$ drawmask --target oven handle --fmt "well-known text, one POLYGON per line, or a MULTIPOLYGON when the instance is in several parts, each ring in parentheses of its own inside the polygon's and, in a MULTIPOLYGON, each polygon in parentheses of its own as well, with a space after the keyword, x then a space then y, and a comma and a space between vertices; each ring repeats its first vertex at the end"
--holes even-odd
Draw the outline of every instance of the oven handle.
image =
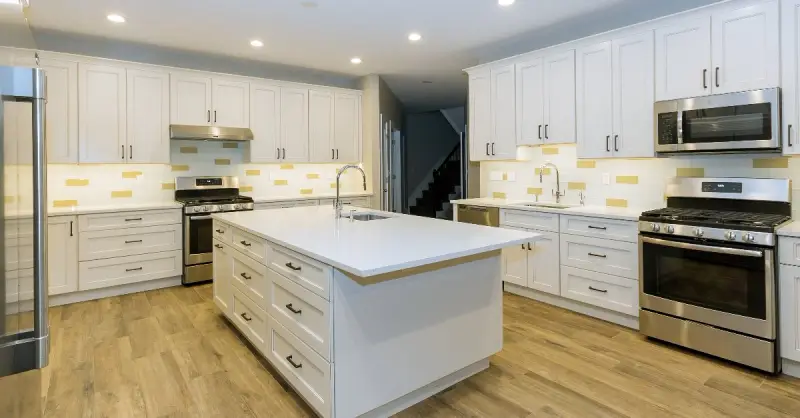
POLYGON ((763 251, 755 250, 749 250, 725 247, 720 247, 673 241, 642 236, 641 238, 642 242, 647 243, 677 248, 710 252, 724 254, 742 256, 762 258, 764 255, 763 251))
POLYGON ((196 220, 203 220, 212 219, 212 216, 210 215, 206 215, 204 216, 190 216, 189 219, 193 221, 196 220))

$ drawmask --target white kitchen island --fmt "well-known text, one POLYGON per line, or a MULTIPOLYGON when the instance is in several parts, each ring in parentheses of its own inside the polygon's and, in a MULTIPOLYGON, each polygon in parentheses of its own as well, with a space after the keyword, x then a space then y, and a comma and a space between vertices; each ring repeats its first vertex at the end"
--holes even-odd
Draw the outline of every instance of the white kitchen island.
MULTIPOLYGON (((390 416, 488 367, 490 356, 502 349, 502 313, 501 248, 537 240, 538 234, 360 209, 358 213, 378 214, 391 218, 365 221, 336 218, 332 207, 301 207, 276 210, 214 214, 214 300, 218 307, 299 393, 322 417, 390 416)), ((351 208, 345 207, 344 214, 349 215, 351 208)))

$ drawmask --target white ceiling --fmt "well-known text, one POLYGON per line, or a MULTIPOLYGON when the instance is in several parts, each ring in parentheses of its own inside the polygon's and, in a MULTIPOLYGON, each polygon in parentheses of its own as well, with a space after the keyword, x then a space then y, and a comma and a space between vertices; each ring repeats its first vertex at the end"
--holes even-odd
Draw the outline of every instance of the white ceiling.
POLYGON ((401 101, 411 108, 437 108, 463 104, 466 94, 466 80, 461 70, 482 61, 502 57, 710 3, 717 0, 522 0, 507 8, 498 7, 496 0, 312 0, 316 7, 306 7, 307 0, 32 0, 29 16, 35 31, 64 32, 116 40, 309 68, 356 77, 369 74, 382 74, 401 101), (108 13, 120 13, 128 19, 125 24, 113 24, 105 19, 108 13), (411 31, 422 33, 423 41, 412 44, 406 38, 411 31), (250 39, 261 39, 266 46, 256 50, 249 45, 250 39), (363 63, 357 66, 349 63, 353 56, 362 57, 363 63), (422 84, 423 79, 434 83, 422 84))

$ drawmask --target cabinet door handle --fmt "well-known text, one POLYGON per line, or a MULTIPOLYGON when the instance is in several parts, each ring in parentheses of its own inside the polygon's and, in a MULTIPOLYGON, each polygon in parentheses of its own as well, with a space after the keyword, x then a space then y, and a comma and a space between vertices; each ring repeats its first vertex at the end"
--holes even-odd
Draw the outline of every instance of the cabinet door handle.
POLYGON ((606 148, 607 152, 610 152, 610 135, 606 137, 606 148))
POLYGON ((494 156, 495 154, 495 143, 493 143, 495 142, 491 143, 491 155, 494 156))
POLYGON ((217 120, 217 112, 215 109, 214 114, 214 121, 216 124, 217 120))
POLYGON ((607 258, 607 255, 601 254, 592 253, 588 253, 589 256, 600 258, 607 258))
POLYGON ((332 157, 331 158, 332 160, 335 159, 335 153, 334 149, 331 149, 332 153, 332 157))
POLYGON ((285 161, 286 157, 286 153, 285 148, 282 148, 283 152, 282 159, 284 159, 285 161))
POLYGON ((604 293, 608 293, 608 290, 604 290, 595 288, 591 286, 589 286, 589 289, 596 292, 604 293))
POLYGON ((707 69, 703 69, 703 88, 706 89, 708 88, 707 83, 707 69))
POLYGON ((339 157, 339 151, 340 150, 336 149, 336 158, 338 161, 339 157))
POLYGON ((715 83, 716 87, 720 87, 719 82, 719 71, 720 67, 716 67, 715 70, 715 83))
POLYGON ((302 368, 302 363, 298 364, 293 361, 292 358, 294 356, 290 355, 286 357, 286 359, 293 367, 297 369, 302 368))
POLYGON ((608 229, 605 227, 598 227, 590 225, 587 227, 590 229, 604 230, 603 231, 608 229))
POLYGON ((73 233, 73 227, 74 221, 70 221, 70 236, 74 236, 73 233))
POLYGON ((125 220, 126 222, 137 221, 141 221, 144 219, 140 218, 126 218, 125 220))
POLYGON ((618 141, 619 135, 615 135, 614 138, 614 151, 617 152, 619 151, 618 146, 618 141))
POLYGON ((538 125, 538 139, 543 139, 542 136, 542 125, 540 125, 542 124, 538 125))
POLYGON ((299 271, 303 268, 300 266, 295 266, 290 262, 289 262, 285 264, 286 266, 294 271, 299 271))
POLYGON ((294 304, 290 303, 284 306, 288 309, 293 313, 296 314, 302 314, 302 309, 294 309, 293 305, 294 304))
POLYGON ((788 136, 788 146, 791 147, 793 146, 792 141, 792 129, 793 127, 790 123, 788 126, 787 138, 788 136))
POLYGON ((210 111, 211 110, 207 110, 207 122, 209 123, 211 122, 210 111))
POLYGON ((127 240, 126 239, 125 244, 137 243, 141 243, 144 241, 140 240, 127 240))
POLYGON ((276 159, 280 159, 280 148, 276 148, 276 159))
POLYGON ((524 242, 522 245, 521 243, 521 247, 524 251, 526 248, 524 242))
POLYGON ((252 321, 252 318, 247 315, 247 313, 242 313, 240 316, 246 321, 252 321))
POLYGON ((125 157, 125 152, 124 145, 122 145, 121 148, 122 157, 121 157, 124 161, 125 157))
POLYGON ((128 272, 139 271, 143 270, 143 267, 139 267, 137 268, 127 269, 124 271, 128 272))
POLYGON ((223 246, 218 244, 215 244, 214 247, 218 249, 223 249, 223 246))
POLYGON ((225 232, 225 231, 220 229, 216 229, 216 232, 220 234, 224 234, 225 232))
POLYGON ((241 273, 240 276, 242 277, 246 280, 251 280, 252 278, 252 276, 249 276, 245 273, 241 273))
POLYGON ((127 158, 132 159, 133 159, 132 145, 130 145, 129 148, 129 157, 127 158))
POLYGON ((532 251, 532 248, 530 243, 527 243, 527 249, 528 251, 532 251))
POLYGON ((251 245, 251 244, 243 240, 239 242, 246 247, 250 247, 251 245))
POLYGON ((545 139, 549 139, 548 128, 549 128, 549 124, 545 124, 544 127, 544 135, 545 139))
POLYGON ((486 154, 487 156, 491 155, 489 153, 489 143, 486 143, 486 154))

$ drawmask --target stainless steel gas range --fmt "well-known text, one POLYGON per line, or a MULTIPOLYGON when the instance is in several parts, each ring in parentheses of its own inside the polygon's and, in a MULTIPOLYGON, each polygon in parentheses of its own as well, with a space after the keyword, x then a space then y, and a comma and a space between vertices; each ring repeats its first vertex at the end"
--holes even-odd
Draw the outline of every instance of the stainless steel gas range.
POLYGON ((183 220, 184 232, 184 253, 183 284, 192 284, 211 281, 213 277, 213 250, 212 213, 253 210, 253 199, 239 194, 238 178, 234 177, 177 177, 176 182, 175 200, 184 205, 184 216, 183 220))
POLYGON ((707 178, 676 178, 667 187, 667 208, 642 213, 639 224, 640 290, 640 331, 645 335, 710 354, 772 373, 780 372, 777 338, 776 229, 790 220, 791 208, 791 185, 788 179, 707 178))

